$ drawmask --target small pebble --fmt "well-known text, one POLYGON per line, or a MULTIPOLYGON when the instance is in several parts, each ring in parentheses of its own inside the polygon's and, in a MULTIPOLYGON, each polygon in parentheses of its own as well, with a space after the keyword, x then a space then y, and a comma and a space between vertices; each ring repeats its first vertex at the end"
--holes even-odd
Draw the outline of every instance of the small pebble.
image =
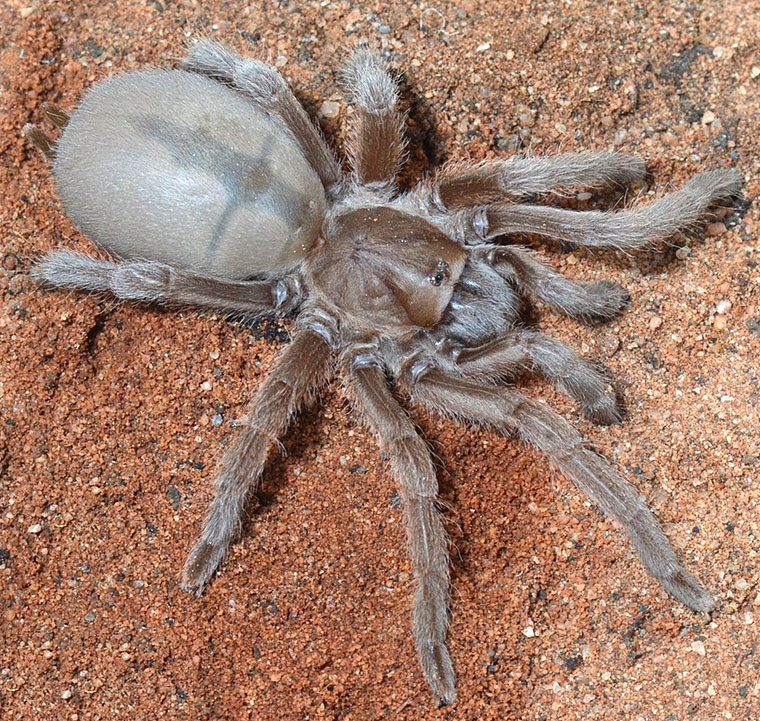
POLYGON ((511 134, 504 138, 499 138, 497 141, 497 146, 499 150, 504 151, 513 151, 518 149, 520 145, 520 141, 519 137, 515 134, 511 134))
POLYGON ((37 534, 41 532, 42 528, 41 524, 37 523, 32 525, 28 528, 28 532, 33 534, 37 534))
POLYGON ((71 699, 72 695, 72 691, 68 689, 65 689, 61 694, 61 698, 65 700, 71 699))
POLYGON ((707 125, 712 124, 715 120, 716 117, 713 111, 707 110, 702 117, 702 124, 707 125))
POLYGON ((586 201, 590 199, 591 199, 592 195, 590 192, 584 191, 586 192, 579 192, 576 197, 578 201, 586 201))
POLYGON ((722 300, 716 304, 716 312, 722 315, 726 314, 731 309, 732 305, 729 300, 722 300))
POLYGON ((181 495, 179 491, 176 486, 170 484, 167 489, 167 493, 166 494, 172 505, 174 509, 178 508, 181 501, 181 495))
POLYGON ((533 638, 535 635, 534 629, 531 625, 522 630, 523 635, 528 638, 533 638))
POLYGON ((713 320, 713 329, 717 331, 721 331, 726 329, 727 325, 727 318, 723 315, 716 315, 713 320))
POLYGON ((339 114, 340 108, 340 104, 335 101, 326 101, 322 103, 320 108, 319 113, 322 117, 329 118, 336 118, 339 114))
POLYGON ((662 318, 656 315, 650 319, 649 324, 649 328, 652 332, 656 330, 662 326, 663 322, 662 318))
POLYGON ((675 254, 679 260, 683 260, 689 257, 691 251, 689 247, 685 246, 678 248, 675 254))
POLYGON ((760 66, 754 66, 751 68, 750 75, 753 80, 759 77, 760 77, 760 66))
POLYGON ((715 237, 720 235, 725 232, 726 232, 727 228, 723 222, 715 222, 707 224, 705 230, 707 237, 715 237))
POLYGON ((527 112, 523 112, 519 114, 518 119, 521 127, 528 128, 534 126, 535 120, 534 115, 529 111, 527 112))
POLYGON ((704 657, 706 654, 706 650, 703 642, 698 640, 691 643, 691 649, 699 655, 704 657))
POLYGON ((483 52, 490 49, 491 45, 488 41, 483 43, 479 44, 476 49, 476 52, 483 52))

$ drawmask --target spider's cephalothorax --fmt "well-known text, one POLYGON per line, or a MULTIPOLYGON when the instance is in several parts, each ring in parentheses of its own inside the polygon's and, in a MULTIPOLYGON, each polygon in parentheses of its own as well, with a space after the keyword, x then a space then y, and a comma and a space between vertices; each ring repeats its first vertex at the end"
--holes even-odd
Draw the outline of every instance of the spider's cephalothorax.
POLYGON ((62 250, 48 254, 33 271, 45 285, 111 292, 122 299, 199 306, 245 315, 298 312, 293 339, 257 392, 240 435, 223 457, 216 481, 216 495, 184 570, 182 587, 199 592, 218 567, 239 531, 247 499, 256 486, 270 447, 285 430, 293 413, 326 381, 336 361, 357 410, 379 438, 400 486, 412 568, 417 582, 412 627, 424 675, 439 701, 453 703, 455 678, 447 647, 449 564, 446 536, 436 505, 437 482, 429 451, 387 384, 398 383, 412 401, 445 414, 518 437, 541 450, 628 533, 646 568, 679 600, 699 612, 713 608, 712 597, 679 562, 643 499, 605 459, 585 447, 578 430, 543 404, 530 400, 502 382, 523 370, 542 373, 576 401, 589 418, 602 424, 620 421, 616 399, 599 372, 562 343, 519 323, 521 304, 536 300, 562 313, 588 322, 611 318, 625 306, 628 293, 610 282, 572 282, 550 269, 529 248, 508 242, 515 235, 539 235, 587 246, 636 249, 695 223, 715 202, 740 192, 738 171, 713 170, 692 178, 684 188, 647 205, 616 213, 568 211, 525 201, 558 188, 638 181, 645 173, 641 160, 613 153, 573 153, 550 158, 524 157, 447 168, 407 193, 399 193, 394 180, 405 145, 395 83, 382 58, 362 48, 349 56, 344 77, 355 104, 356 121, 350 145, 351 171, 345 174, 276 69, 240 56, 211 41, 195 43, 181 70, 149 70, 121 76, 94 87, 71 117, 49 106, 46 114, 64 130, 58 144, 32 125, 25 128, 30 140, 54 161, 54 175, 67 210, 83 232, 121 260, 113 263, 62 250))

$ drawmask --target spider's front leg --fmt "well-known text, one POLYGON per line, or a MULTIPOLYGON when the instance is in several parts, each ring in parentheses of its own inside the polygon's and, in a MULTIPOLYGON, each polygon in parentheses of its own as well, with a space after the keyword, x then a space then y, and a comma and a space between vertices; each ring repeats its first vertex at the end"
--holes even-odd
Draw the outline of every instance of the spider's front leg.
POLYGON ((187 272, 159 262, 131 260, 117 263, 98 259, 73 251, 54 251, 43 257, 32 269, 32 277, 50 288, 67 288, 110 293, 120 299, 140 302, 190 306, 251 315, 259 315, 273 311, 287 313, 299 304, 301 297, 301 285, 297 275, 291 275, 276 281, 233 281, 187 272))
POLYGON ((602 322, 611 319, 623 310, 630 300, 629 293, 622 287, 609 281, 585 282, 567 279, 541 262, 535 252, 528 248, 516 245, 474 249, 471 254, 481 258, 490 265, 503 277, 515 285, 519 292, 534 301, 542 302, 562 314, 590 323, 602 322))
POLYGON ((229 547, 239 533, 246 504, 260 477, 270 448, 285 431, 293 414, 302 404, 326 379, 330 367, 331 348, 324 336, 321 326, 311 329, 307 326, 297 330, 291 343, 278 358, 271 372, 256 392, 250 407, 246 426, 222 458, 220 471, 215 482, 216 493, 206 517, 202 533, 189 555, 183 572, 182 585, 184 590, 199 593, 226 555, 229 547))
POLYGON ((435 695, 445 704, 452 704, 456 698, 454 670, 446 644, 446 634, 448 626, 449 572, 448 540, 436 504, 438 486, 429 451, 406 414, 393 397, 387 385, 385 374, 376 360, 365 354, 355 354, 348 357, 347 375, 349 388, 358 410, 378 438, 389 458, 393 471, 401 486, 401 497, 407 532, 407 539, 412 569, 418 584, 413 607, 413 632, 424 677, 435 695))
POLYGON ((674 597, 694 610, 708 612, 714 608, 713 598, 679 562, 657 521, 636 490, 600 455, 586 448, 578 431, 560 416, 545 406, 511 390, 482 384, 458 377, 435 367, 420 369, 416 376, 408 379, 414 400, 441 413, 498 429, 507 434, 516 433, 521 439, 547 454, 554 464, 608 515, 620 523, 628 534, 645 567, 674 597))
POLYGON ((317 173, 326 189, 337 187, 341 178, 340 167, 320 133, 279 72, 271 66, 257 60, 243 57, 217 42, 207 39, 200 39, 193 44, 182 64, 185 69, 219 79, 230 84, 261 107, 268 109, 282 120, 299 143, 307 160, 317 173))

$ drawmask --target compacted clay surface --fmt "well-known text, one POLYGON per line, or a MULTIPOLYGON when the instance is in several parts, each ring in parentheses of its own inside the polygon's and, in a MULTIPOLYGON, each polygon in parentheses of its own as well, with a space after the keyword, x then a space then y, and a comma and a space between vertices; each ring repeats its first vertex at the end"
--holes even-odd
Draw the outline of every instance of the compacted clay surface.
POLYGON ((4 719, 501 719, 747 720, 760 716, 760 574, 759 251, 760 2, 463 1, 430 3, 121 1, 117 2, 8 0, 0 11, 0 295, 0 715, 4 719), (46 163, 21 137, 25 122, 41 122, 44 100, 72 109, 88 86, 113 73, 176 62, 188 38, 215 37, 278 66, 337 149, 353 113, 338 83, 339 60, 360 38, 386 51, 401 75, 411 143, 404 185, 446 160, 477 160, 515 153, 613 149, 645 158, 652 177, 626 195, 573 192, 561 202, 578 210, 643 202, 710 167, 738 167, 744 176, 744 202, 669 242, 664 253, 589 252, 532 240, 561 272, 578 279, 611 279, 631 290, 632 303, 619 320, 590 328, 544 311, 537 324, 611 370, 628 412, 623 425, 595 428, 546 382, 525 378, 525 391, 554 405, 641 489, 687 566, 714 592, 720 605, 711 618, 675 603, 646 573, 622 534, 539 454, 509 439, 416 411, 413 416, 437 455, 452 547, 452 624, 449 640, 458 676, 458 703, 436 709, 420 673, 409 628, 413 588, 393 480, 375 444, 335 384, 298 418, 270 465, 243 535, 221 572, 198 599, 179 590, 178 575, 211 496, 215 462, 236 431, 233 426, 287 338, 288 323, 231 323, 213 314, 135 306, 73 292, 41 292, 28 275, 34 258, 58 245, 96 252, 65 217, 46 163))

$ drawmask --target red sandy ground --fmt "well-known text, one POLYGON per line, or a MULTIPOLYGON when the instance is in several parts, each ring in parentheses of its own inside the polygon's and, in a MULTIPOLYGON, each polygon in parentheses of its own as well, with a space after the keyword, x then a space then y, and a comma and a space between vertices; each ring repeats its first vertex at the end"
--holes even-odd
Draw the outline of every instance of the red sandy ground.
MULTIPOLYGON (((721 608, 709 619, 673 602, 643 570, 627 542, 542 456, 515 442, 420 413, 414 416, 441 459, 441 482, 453 539, 452 651, 459 679, 457 705, 437 710, 420 675, 408 625, 412 584, 392 479, 372 440, 336 386, 299 419, 267 472, 258 507, 222 572, 199 600, 179 590, 178 573, 209 501, 214 462, 280 346, 276 328, 227 324, 216 316, 121 305, 76 293, 41 293, 27 275, 34 257, 58 245, 93 251, 63 214, 47 165, 20 137, 24 122, 40 120, 43 100, 73 108, 87 86, 112 73, 174 61, 191 35, 207 34, 277 63, 337 148, 351 115, 336 75, 339 59, 360 37, 389 50, 404 79, 412 145, 405 183, 447 158, 475 160, 512 153, 517 140, 537 153, 611 148, 645 157, 653 178, 643 195, 679 186, 692 174, 711 167, 741 167, 748 202, 758 194, 760 102, 759 2, 476 2, 416 4, 325 2, 256 4, 165 0, 37 3, 11 0, 0 11, 0 193, 0 365, 0 699, 2 719, 497 719, 746 720, 760 717, 759 423, 760 277, 758 205, 684 239, 662 256, 548 251, 554 266, 579 279, 611 278, 631 291, 632 307, 617 321, 591 329, 544 312, 540 325, 611 369, 628 407, 628 420, 616 428, 594 428, 544 382, 527 380, 528 393, 540 394, 574 422, 645 494, 684 560, 717 595, 721 608)), ((567 201, 577 209, 597 207, 595 196, 567 201)))

